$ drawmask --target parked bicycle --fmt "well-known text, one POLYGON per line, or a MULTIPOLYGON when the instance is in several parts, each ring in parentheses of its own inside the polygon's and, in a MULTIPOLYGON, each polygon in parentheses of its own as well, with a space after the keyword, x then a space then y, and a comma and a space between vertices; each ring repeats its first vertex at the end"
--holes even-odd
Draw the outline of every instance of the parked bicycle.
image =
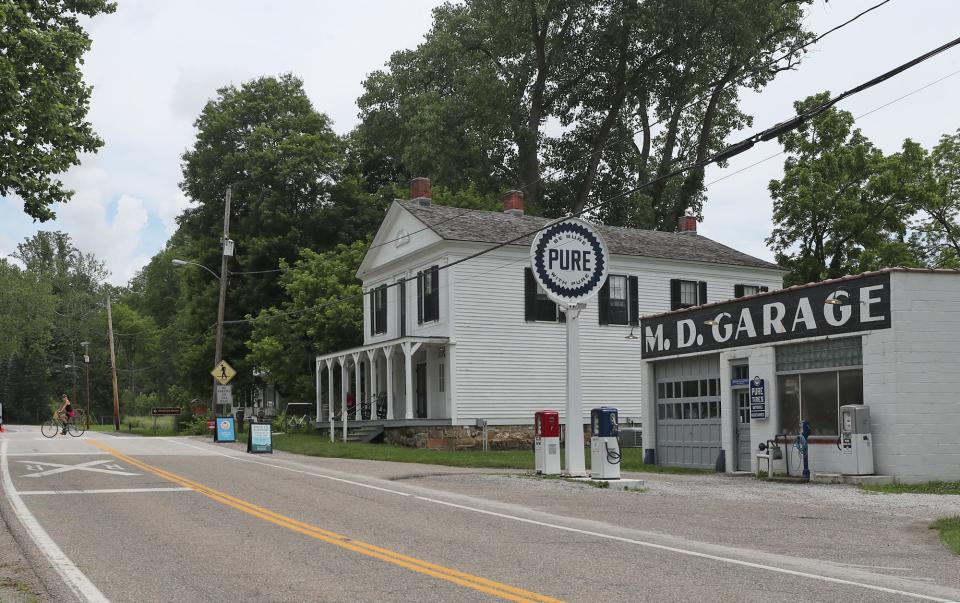
POLYGON ((84 426, 77 421, 77 416, 66 417, 63 413, 54 412, 50 419, 44 422, 41 426, 41 432, 44 437, 51 438, 59 434, 69 433, 73 437, 78 437, 85 432, 84 426))

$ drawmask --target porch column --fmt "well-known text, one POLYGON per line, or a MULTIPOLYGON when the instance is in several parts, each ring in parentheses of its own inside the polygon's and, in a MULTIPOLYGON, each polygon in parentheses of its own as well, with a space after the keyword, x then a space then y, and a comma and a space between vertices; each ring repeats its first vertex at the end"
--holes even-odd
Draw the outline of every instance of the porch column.
POLYGON ((341 414, 343 437, 343 441, 346 441, 347 433, 347 415, 346 411, 347 403, 347 394, 349 387, 349 381, 346 363, 346 356, 340 356, 339 361, 341 369, 341 414))
POLYGON ((405 418, 409 420, 414 418, 413 409, 413 382, 412 361, 414 354, 418 351, 422 344, 421 343, 405 342, 402 345, 405 357, 405 418))
POLYGON ((334 407, 335 403, 334 396, 334 384, 333 386, 334 376, 332 370, 334 362, 332 358, 328 358, 325 362, 328 376, 328 418, 330 425, 330 434, 331 442, 333 442, 335 436, 334 413, 334 407))
POLYGON ((386 420, 394 420, 393 397, 393 365, 392 354, 395 347, 391 345, 383 348, 386 364, 386 397, 387 411, 386 420))
POLYGON ((354 377, 355 387, 355 419, 359 421, 362 417, 360 416, 361 396, 361 356, 359 352, 351 354, 354 362, 354 369, 355 373, 354 377))
POLYGON ((377 392, 378 388, 377 383, 377 376, 376 357, 377 349, 376 349, 366 351, 367 354, 369 367, 369 382, 370 386, 368 391, 370 398, 370 421, 377 420, 376 399, 374 396, 377 392))

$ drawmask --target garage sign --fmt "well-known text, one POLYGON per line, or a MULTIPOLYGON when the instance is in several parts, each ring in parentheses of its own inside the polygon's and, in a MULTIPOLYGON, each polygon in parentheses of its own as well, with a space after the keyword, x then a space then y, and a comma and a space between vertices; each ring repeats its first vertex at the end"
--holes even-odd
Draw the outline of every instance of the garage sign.
POLYGON ((534 278, 552 300, 560 304, 571 305, 589 301, 599 290, 607 278, 609 256, 605 242, 595 226, 582 220, 571 218, 540 231, 531 245, 531 262, 534 278))

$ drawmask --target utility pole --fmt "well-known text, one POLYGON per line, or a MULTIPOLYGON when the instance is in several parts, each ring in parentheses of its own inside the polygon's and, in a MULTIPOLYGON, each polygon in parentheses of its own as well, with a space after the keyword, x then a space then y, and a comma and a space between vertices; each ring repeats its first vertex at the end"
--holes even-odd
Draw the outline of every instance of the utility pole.
POLYGON ((76 364, 75 351, 73 348, 73 344, 71 341, 71 370, 73 385, 72 396, 73 394, 73 400, 79 403, 78 390, 77 385, 76 364))
MULTIPOLYGON (((222 361, 223 329, 227 284, 229 277, 229 259, 233 254, 233 243, 229 238, 229 225, 232 189, 229 185, 226 189, 222 246, 222 256, 220 276, 220 288, 217 325, 215 360, 215 367, 222 361)), ((211 400, 211 417, 217 417, 217 380, 213 379, 213 392, 211 400)))
POLYGON ((86 403, 85 422, 85 429, 89 431, 90 405, 89 373, 89 366, 90 360, 88 347, 90 343, 85 341, 80 343, 84 350, 85 376, 86 403))
POLYGON ((120 431, 119 400, 117 373, 112 320, 111 302, 108 294, 107 299, 108 333, 109 339, 112 377, 114 412, 114 421, 115 431, 120 431))

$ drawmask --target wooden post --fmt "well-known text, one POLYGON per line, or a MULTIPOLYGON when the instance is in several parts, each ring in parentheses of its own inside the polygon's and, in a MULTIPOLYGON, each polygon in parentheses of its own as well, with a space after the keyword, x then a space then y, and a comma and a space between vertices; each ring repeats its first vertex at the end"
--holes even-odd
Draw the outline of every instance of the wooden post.
POLYGON ((114 412, 114 423, 115 431, 120 431, 119 398, 117 374, 112 319, 111 302, 108 294, 107 300, 108 330, 112 377, 114 412))
MULTIPOLYGON (((222 256, 220 276, 220 288, 218 308, 217 328, 215 358, 215 367, 222 361, 223 335, 223 326, 227 283, 229 278, 228 267, 229 257, 226 253, 226 246, 229 239, 229 224, 232 189, 228 186, 226 190, 222 246, 222 256)), ((217 415, 217 380, 213 379, 213 391, 211 401, 211 414, 214 419, 217 415)))

